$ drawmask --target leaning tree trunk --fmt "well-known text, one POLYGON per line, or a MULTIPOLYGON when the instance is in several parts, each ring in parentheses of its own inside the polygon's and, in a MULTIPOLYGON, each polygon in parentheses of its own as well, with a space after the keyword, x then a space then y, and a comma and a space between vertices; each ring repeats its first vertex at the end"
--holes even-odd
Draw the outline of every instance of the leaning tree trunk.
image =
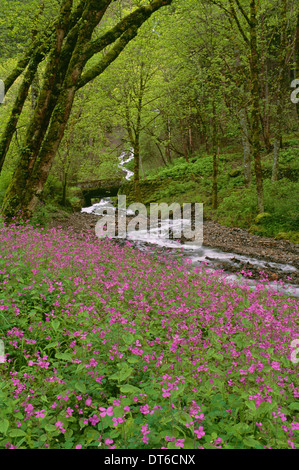
POLYGON ((71 3, 69 0, 64 0, 59 17, 50 25, 49 31, 38 34, 34 37, 31 45, 24 58, 19 61, 16 67, 10 75, 5 79, 5 90, 7 92, 15 81, 27 67, 25 74, 12 110, 11 115, 1 139, 0 144, 0 173, 16 128, 17 123, 27 97, 30 86, 34 80, 39 63, 49 54, 48 63, 45 75, 45 80, 42 91, 39 97, 39 103, 36 104, 37 109, 30 122, 22 148, 19 167, 21 174, 15 176, 17 180, 22 181, 22 176, 26 171, 25 169, 29 164, 30 159, 32 164, 35 160, 43 138, 46 132, 55 103, 55 89, 53 93, 55 78, 60 75, 60 81, 56 79, 56 86, 60 87, 63 79, 62 71, 66 72, 71 52, 70 50, 67 58, 65 54, 59 74, 56 70, 58 63, 59 52, 61 48, 63 39, 63 28, 64 30, 64 36, 73 28, 72 34, 70 34, 68 40, 74 37, 76 33, 76 23, 82 14, 83 10, 82 2, 70 16, 69 11, 71 3))
MULTIPOLYGON (((37 169, 34 170, 37 160, 41 161, 44 156, 44 152, 41 148, 49 126, 54 126, 52 115, 55 109, 59 96, 59 90, 65 78, 74 47, 68 47, 69 43, 64 45, 63 62, 61 56, 68 23, 70 16, 71 1, 66 0, 62 6, 60 16, 56 30, 56 35, 54 40, 45 74, 45 80, 32 118, 26 132, 25 141, 21 151, 20 161, 16 169, 4 199, 2 208, 2 212, 9 218, 16 215, 16 211, 21 212, 28 218, 32 213, 31 208, 36 206, 37 200, 33 196, 36 184, 33 182, 36 178, 37 169)), ((72 39, 76 45, 77 34, 72 33, 72 39)), ((58 138, 54 137, 57 143, 58 138)))
POLYGON ((44 81, 33 116, 28 127, 19 161, 3 202, 1 212, 9 218, 16 216, 20 211, 27 217, 31 216, 41 196, 55 156, 61 142, 71 111, 76 91, 102 73, 118 56, 126 46, 136 35, 140 26, 150 17, 152 13, 165 5, 170 4, 172 0, 153 0, 149 5, 138 8, 97 39, 92 40, 92 35, 95 28, 100 22, 112 0, 91 0, 79 2, 77 9, 72 12, 73 0, 63 0, 59 16, 55 23, 56 31, 52 38, 49 58, 44 81), (100 58, 99 62, 84 72, 84 68, 89 59, 100 52, 109 45, 112 45, 108 52, 100 58))

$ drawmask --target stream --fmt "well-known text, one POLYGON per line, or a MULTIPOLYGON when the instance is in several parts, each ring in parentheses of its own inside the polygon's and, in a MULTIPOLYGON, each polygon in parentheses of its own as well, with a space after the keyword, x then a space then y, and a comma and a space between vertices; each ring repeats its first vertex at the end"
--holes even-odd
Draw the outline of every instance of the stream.
MULTIPOLYGON (((190 220, 174 221, 168 219, 164 219, 158 222, 158 226, 151 227, 150 233, 148 230, 128 231, 126 237, 128 241, 132 242, 137 249, 151 253, 157 252, 162 253, 166 252, 170 256, 185 258, 191 261, 192 265, 197 265, 203 262, 210 271, 214 271, 218 269, 223 269, 223 276, 227 281, 232 282, 242 283, 246 282, 251 288, 255 288, 257 281, 253 279, 249 279, 242 276, 231 273, 231 266, 238 267, 239 263, 245 263, 262 268, 273 268, 278 274, 283 272, 288 274, 297 273, 298 269, 290 264, 285 264, 267 261, 231 252, 225 252, 218 249, 192 242, 183 244, 178 241, 169 238, 169 228, 174 227, 173 222, 185 225, 190 224, 190 220)), ((117 210, 108 196, 90 207, 82 208, 81 212, 102 216, 104 209, 109 207, 117 210)), ((292 284, 283 286, 275 282, 267 282, 267 288, 279 291, 291 297, 299 297, 299 286, 292 284)), ((132 178, 133 172, 125 168, 125 164, 131 161, 134 157, 132 151, 128 153, 124 152, 119 156, 119 166, 125 173, 125 177, 128 181, 132 178)), ((135 216, 134 212, 127 209, 123 211, 122 216, 135 216)))

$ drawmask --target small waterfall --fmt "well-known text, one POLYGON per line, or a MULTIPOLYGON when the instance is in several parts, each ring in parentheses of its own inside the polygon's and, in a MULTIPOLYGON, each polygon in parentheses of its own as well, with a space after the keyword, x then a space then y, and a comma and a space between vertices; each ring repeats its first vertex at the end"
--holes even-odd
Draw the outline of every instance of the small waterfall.
POLYGON ((122 170, 126 172, 126 177, 125 175, 126 180, 130 180, 134 174, 135 173, 131 171, 127 169, 126 169, 124 165, 130 162, 134 157, 133 149, 131 149, 130 152, 122 152, 120 156, 119 157, 119 163, 118 167, 122 169, 122 170))

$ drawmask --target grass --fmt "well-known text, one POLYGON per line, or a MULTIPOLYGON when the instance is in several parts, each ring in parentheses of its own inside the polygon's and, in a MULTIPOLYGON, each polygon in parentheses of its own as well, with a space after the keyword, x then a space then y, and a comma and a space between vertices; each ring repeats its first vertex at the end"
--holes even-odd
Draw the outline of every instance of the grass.
POLYGON ((298 300, 265 290, 267 281, 261 282, 253 292, 247 286, 233 285, 206 271, 204 265, 193 270, 188 264, 159 255, 150 255, 137 251, 129 244, 120 248, 108 240, 95 238, 92 232, 83 239, 58 230, 47 231, 27 225, 2 225, 0 232, 0 336, 4 345, 6 361, 0 364, 0 448, 125 448, 158 449, 237 448, 299 448, 298 366, 296 346, 298 338, 298 300))

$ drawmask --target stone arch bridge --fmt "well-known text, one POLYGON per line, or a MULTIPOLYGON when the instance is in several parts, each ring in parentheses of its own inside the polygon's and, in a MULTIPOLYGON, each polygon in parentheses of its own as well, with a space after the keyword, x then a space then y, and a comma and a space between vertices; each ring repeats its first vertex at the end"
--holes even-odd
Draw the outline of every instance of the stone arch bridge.
POLYGON ((120 187, 122 183, 122 177, 117 177, 119 178, 100 180, 93 180, 77 182, 71 183, 75 186, 80 188, 83 201, 84 199, 84 207, 88 207, 92 205, 92 199, 117 196, 120 187))

